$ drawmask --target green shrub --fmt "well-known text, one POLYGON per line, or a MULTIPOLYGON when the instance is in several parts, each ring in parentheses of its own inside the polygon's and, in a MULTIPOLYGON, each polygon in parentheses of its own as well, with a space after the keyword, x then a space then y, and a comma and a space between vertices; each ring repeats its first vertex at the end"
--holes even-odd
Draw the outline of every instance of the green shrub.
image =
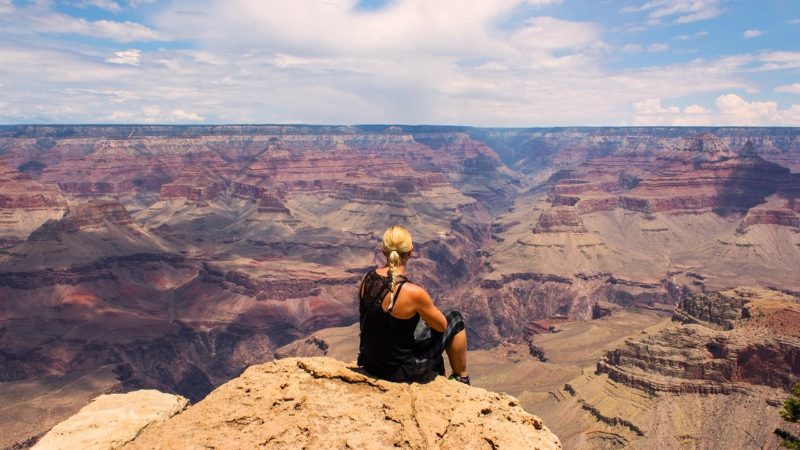
MULTIPOLYGON (((780 416, 786 421, 795 423, 800 422, 800 384, 797 384, 793 387, 791 395, 785 400, 782 410, 780 412, 780 416)), ((777 428, 773 432, 782 439, 780 446, 782 447, 795 450, 800 450, 800 437, 797 436, 788 431, 777 428)))

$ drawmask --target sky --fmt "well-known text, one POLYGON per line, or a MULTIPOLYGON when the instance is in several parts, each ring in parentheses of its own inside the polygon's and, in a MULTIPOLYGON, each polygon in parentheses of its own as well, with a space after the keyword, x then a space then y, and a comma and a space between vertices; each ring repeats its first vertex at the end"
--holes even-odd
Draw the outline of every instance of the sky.
POLYGON ((342 124, 426 124, 512 127, 666 125, 800 126, 800 0, 120 0, 0 0, 0 124, 41 123, 149 123, 172 124, 268 123, 342 124))

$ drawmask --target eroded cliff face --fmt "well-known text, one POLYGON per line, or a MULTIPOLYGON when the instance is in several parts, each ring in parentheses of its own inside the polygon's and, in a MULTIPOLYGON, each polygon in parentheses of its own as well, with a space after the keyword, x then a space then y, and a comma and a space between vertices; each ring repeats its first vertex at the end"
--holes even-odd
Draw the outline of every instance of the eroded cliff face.
POLYGON ((462 133, 450 133, 434 146, 423 145, 403 130, 369 132, 350 128, 256 127, 186 129, 178 127, 129 129, 93 127, 5 128, 1 141, 3 209, 20 218, 44 207, 47 214, 33 226, 15 228, 14 246, 0 256, 0 380, 13 381, 66 374, 112 364, 124 389, 150 387, 179 393, 195 401, 251 364, 271 359, 276 348, 319 329, 350 324, 357 320, 356 288, 363 274, 378 261, 376 239, 387 223, 404 223, 414 230, 416 257, 411 276, 438 296, 482 270, 475 254, 488 237, 487 223, 494 211, 507 205, 518 189, 513 173, 497 170, 502 164, 490 148, 462 133))
POLYGON ((598 363, 597 372, 607 374, 613 380, 651 392, 714 394, 747 391, 753 385, 762 385, 789 391, 800 378, 800 368, 796 363, 800 357, 800 305, 797 298, 772 291, 739 288, 735 290, 690 297, 681 302, 672 319, 685 325, 627 340, 625 345, 609 353, 598 363))
POLYGON ((403 223, 414 232, 416 256, 409 265, 409 278, 425 286, 442 308, 457 308, 466 315, 471 346, 489 348, 505 341, 528 343, 528 330, 547 318, 592 319, 596 303, 663 308, 691 295, 745 284, 791 291, 799 283, 800 249, 797 160, 800 146, 797 130, 745 129, 624 129, 492 130, 439 127, 320 127, 286 126, 156 127, 42 127, 0 127, 0 198, 6 199, 0 210, 13 226, 0 257, 0 350, 3 380, 19 380, 113 364, 127 387, 154 387, 198 399, 251 364, 272 358, 277 348, 322 328, 350 325, 357 320, 356 288, 363 273, 383 260, 378 251, 380 234, 390 223, 403 223))
MULTIPOLYGON (((599 303, 596 309, 604 311, 600 318, 584 321, 553 319, 530 324, 530 342, 505 342, 489 351, 470 351, 470 366, 475 384, 492 389, 506 391, 519 398, 523 407, 540 415, 561 439, 565 447, 579 449, 616 448, 723 448, 776 447, 778 442, 772 432, 776 427, 789 427, 777 414, 791 384, 800 380, 796 362, 798 323, 796 298, 773 290, 738 288, 733 290, 706 293, 689 298, 678 309, 685 322, 687 309, 692 311, 692 324, 671 320, 672 313, 665 308, 629 308, 607 303, 599 303), (733 328, 725 330, 725 325, 734 314, 733 328)), ((326 354, 346 358, 355 353, 355 348, 344 352, 350 341, 345 338, 346 328, 316 332, 312 337, 327 344, 326 354)), ((283 348, 283 352, 312 351, 311 343, 298 342, 283 348)))
POLYGON ((123 395, 101 396, 79 413, 58 425, 41 440, 35 449, 140 448, 182 449, 197 446, 209 448, 395 448, 418 449, 479 448, 522 448, 561 449, 560 441, 538 418, 524 411, 514 397, 467 386, 438 377, 424 384, 393 383, 376 379, 341 362, 326 358, 290 358, 249 368, 239 377, 219 387, 201 402, 182 410, 186 400, 150 391, 138 391, 123 395))
POLYGON ((28 175, 12 168, 3 161, 0 161, 0 225, 0 248, 10 247, 23 240, 34 230, 48 220, 61 218, 66 206, 66 200, 57 188, 44 185, 34 180, 28 175))
MULTIPOLYGON (((689 294, 729 288, 741 284, 791 290, 790 284, 799 282, 796 267, 800 267, 797 203, 800 177, 789 168, 766 160, 767 148, 776 144, 764 141, 764 130, 753 130, 753 140, 745 140, 739 131, 721 130, 688 134, 670 130, 630 130, 628 135, 612 129, 568 130, 537 137, 532 131, 528 136, 543 145, 542 161, 500 152, 502 158, 516 157, 515 167, 544 181, 517 196, 513 206, 493 219, 491 240, 483 249, 485 267, 479 289, 473 295, 480 304, 483 298, 499 299, 504 306, 492 305, 490 309, 516 311, 518 316, 530 316, 532 307, 520 308, 520 299, 548 296, 554 301, 534 301, 549 308, 548 314, 563 314, 584 319, 592 317, 591 305, 601 301, 625 305, 675 304, 689 294)), ((523 329, 503 315, 493 321, 485 335, 496 344, 499 336, 523 329)), ((518 139, 527 132, 515 131, 518 139)))

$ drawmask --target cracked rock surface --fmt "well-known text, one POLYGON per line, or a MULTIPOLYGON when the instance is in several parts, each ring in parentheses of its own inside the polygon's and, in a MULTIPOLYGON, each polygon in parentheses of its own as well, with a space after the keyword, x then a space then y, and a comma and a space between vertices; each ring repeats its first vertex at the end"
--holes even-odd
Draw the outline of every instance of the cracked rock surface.
POLYGON ((328 358, 288 358, 250 367, 239 377, 219 387, 203 400, 165 421, 151 424, 123 449, 248 448, 319 448, 334 449, 357 448, 457 449, 471 448, 534 449, 561 449, 560 441, 539 419, 523 410, 514 397, 464 385, 439 376, 427 383, 394 383, 376 379, 342 362, 328 358))

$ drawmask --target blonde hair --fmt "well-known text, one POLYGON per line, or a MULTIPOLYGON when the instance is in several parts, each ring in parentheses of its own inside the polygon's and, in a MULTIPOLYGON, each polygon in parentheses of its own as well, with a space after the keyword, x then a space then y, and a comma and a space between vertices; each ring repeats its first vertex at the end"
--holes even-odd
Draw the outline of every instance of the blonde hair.
POLYGON ((390 300, 389 311, 393 307, 394 299, 394 293, 396 285, 396 268, 401 262, 405 262, 409 257, 413 247, 411 232, 403 226, 395 225, 387 229, 383 236, 382 252, 386 256, 388 265, 388 273, 390 281, 390 300))

